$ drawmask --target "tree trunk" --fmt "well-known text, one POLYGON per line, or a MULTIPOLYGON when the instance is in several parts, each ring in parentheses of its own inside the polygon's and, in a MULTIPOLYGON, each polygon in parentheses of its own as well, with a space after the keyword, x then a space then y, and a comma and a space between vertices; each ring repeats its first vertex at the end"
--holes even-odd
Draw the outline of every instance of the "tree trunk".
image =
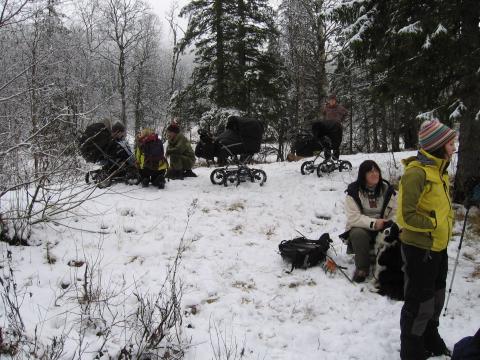
POLYGON ((215 63, 216 73, 215 89, 216 93, 215 96, 217 105, 221 107, 225 106, 226 102, 225 97, 225 64, 223 24, 223 15, 222 0, 215 0, 214 4, 215 14, 215 20, 216 48, 216 65, 215 63))
POLYGON ((462 25, 462 36, 459 40, 460 44, 459 48, 460 53, 458 58, 461 59, 461 69, 463 77, 460 82, 460 98, 466 107, 460 126, 459 149, 459 158, 455 180, 454 199, 457 202, 463 202, 469 194, 470 190, 469 186, 472 181, 476 183, 480 181, 480 153, 478 149, 478 135, 480 131, 480 77, 478 71, 478 50, 480 47, 480 30, 478 26, 480 15, 480 3, 476 0, 466 0, 461 3, 460 14, 460 21, 462 25))
POLYGON ((126 73, 125 54, 125 50, 120 46, 119 63, 118 69, 119 75, 119 90, 121 98, 121 112, 120 119, 121 123, 127 126, 126 117, 126 73))
POLYGON ((250 107, 247 101, 247 92, 245 75, 246 71, 246 62, 245 39, 245 33, 246 35, 245 25, 246 21, 245 16, 245 5, 243 0, 238 0, 237 5, 239 21, 237 38, 238 64, 239 77, 237 86, 239 99, 238 100, 238 106, 240 110, 246 111, 250 107))

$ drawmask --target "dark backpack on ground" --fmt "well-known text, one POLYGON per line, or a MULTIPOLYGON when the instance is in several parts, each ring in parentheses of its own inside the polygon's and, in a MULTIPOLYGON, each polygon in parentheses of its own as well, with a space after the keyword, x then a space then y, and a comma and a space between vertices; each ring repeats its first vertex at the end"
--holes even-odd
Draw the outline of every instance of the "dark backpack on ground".
POLYGON ((476 360, 480 359, 480 328, 474 336, 465 337, 455 344, 452 355, 451 360, 476 360))
POLYGON ((279 245, 279 250, 281 255, 284 259, 292 264, 291 272, 295 268, 306 268, 317 265, 319 263, 325 261, 330 244, 332 241, 328 233, 325 233, 320 236, 319 240, 311 240, 304 237, 300 237, 289 240, 282 241, 279 245))
POLYGON ((83 158, 88 162, 94 163, 98 161, 102 160, 106 158, 108 149, 113 141, 110 131, 107 129, 103 123, 94 123, 87 126, 84 132, 81 136, 79 140, 80 147, 80 151, 83 158))
POLYGON ((159 165, 161 161, 165 159, 164 154, 164 149, 163 142, 156 135, 152 140, 148 141, 141 145, 141 149, 144 155, 144 168, 154 170, 158 170, 159 165))

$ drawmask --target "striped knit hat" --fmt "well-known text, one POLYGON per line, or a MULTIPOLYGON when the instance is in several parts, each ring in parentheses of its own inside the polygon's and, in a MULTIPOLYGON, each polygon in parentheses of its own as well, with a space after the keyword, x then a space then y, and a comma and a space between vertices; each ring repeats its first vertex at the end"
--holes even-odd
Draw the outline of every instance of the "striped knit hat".
POLYGON ((456 132, 445 125, 441 123, 436 119, 432 120, 427 120, 422 123, 418 134, 419 142, 419 146, 423 149, 429 152, 434 151, 440 148, 456 136, 456 132))

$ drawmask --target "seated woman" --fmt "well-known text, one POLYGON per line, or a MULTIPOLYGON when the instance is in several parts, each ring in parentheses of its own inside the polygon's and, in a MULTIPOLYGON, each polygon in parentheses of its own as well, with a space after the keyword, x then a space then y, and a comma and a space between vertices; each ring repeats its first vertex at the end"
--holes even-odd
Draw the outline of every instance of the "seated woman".
POLYGON ((160 189, 165 189, 165 174, 168 167, 168 163, 164 155, 164 149, 162 141, 158 137, 154 130, 149 128, 143 128, 137 138, 137 145, 135 152, 136 163, 139 170, 142 187, 148 187, 150 182, 155 186, 156 186, 160 189))
POLYGON ((370 268, 370 250, 374 247, 376 237, 378 232, 383 229, 386 223, 394 218, 396 210, 396 194, 392 186, 386 181, 382 179, 380 167, 372 160, 366 160, 360 165, 358 173, 357 180, 349 185, 346 191, 347 194, 345 204, 346 216, 347 220, 346 225, 346 232, 340 236, 348 241, 349 248, 355 255, 355 264, 356 268, 353 277, 354 282, 363 282, 369 274, 370 268))

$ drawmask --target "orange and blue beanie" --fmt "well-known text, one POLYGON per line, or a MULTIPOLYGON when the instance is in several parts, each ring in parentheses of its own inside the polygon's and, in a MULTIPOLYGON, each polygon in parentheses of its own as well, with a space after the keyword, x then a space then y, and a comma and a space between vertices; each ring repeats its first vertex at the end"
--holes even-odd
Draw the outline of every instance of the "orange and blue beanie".
POLYGON ((429 152, 439 149, 456 136, 455 131, 440 122, 436 119, 424 121, 421 125, 418 135, 419 147, 429 152))

